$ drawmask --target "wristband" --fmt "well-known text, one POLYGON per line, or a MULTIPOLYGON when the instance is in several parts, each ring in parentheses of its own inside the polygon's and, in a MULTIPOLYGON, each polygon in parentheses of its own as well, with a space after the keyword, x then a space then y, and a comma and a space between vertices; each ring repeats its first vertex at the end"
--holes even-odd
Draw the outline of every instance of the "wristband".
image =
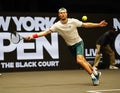
POLYGON ((39 37, 38 34, 33 34, 32 37, 34 38, 38 38, 39 37))

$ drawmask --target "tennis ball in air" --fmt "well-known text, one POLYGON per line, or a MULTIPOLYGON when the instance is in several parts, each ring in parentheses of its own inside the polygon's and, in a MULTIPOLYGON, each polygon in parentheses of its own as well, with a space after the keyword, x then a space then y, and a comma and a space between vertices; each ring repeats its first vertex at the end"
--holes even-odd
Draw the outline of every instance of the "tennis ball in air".
POLYGON ((82 21, 87 21, 87 16, 82 16, 82 21))

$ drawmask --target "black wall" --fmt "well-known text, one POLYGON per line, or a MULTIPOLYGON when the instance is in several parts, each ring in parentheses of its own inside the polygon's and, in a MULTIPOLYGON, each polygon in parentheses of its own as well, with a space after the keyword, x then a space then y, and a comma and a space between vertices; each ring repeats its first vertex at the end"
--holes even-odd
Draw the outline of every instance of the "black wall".
POLYGON ((119 3, 114 0, 115 1, 109 0, 0 0, 0 11, 7 12, 5 11, 10 12, 57 12, 57 10, 61 7, 66 7, 69 11, 70 12, 76 12, 85 13, 83 12, 90 13, 119 13, 119 3))

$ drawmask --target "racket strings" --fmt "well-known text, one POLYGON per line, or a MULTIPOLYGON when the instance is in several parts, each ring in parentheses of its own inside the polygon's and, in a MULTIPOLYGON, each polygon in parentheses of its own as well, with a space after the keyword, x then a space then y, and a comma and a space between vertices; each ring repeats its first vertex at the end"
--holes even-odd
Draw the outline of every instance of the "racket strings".
POLYGON ((21 39, 19 35, 17 34, 11 34, 11 41, 14 43, 18 43, 20 40, 21 39))

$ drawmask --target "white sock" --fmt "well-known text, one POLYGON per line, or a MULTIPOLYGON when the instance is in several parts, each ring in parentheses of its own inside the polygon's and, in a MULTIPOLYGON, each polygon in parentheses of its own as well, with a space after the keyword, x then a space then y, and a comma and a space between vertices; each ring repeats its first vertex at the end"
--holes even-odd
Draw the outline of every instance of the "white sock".
POLYGON ((93 67, 93 71, 94 75, 98 75, 98 72, 96 67, 93 67))
POLYGON ((93 70, 97 70, 97 67, 95 66, 93 66, 93 70))
POLYGON ((94 74, 92 72, 91 77, 92 78, 96 78, 94 74))
POLYGON ((93 70, 94 75, 98 75, 98 72, 95 70, 93 70))

